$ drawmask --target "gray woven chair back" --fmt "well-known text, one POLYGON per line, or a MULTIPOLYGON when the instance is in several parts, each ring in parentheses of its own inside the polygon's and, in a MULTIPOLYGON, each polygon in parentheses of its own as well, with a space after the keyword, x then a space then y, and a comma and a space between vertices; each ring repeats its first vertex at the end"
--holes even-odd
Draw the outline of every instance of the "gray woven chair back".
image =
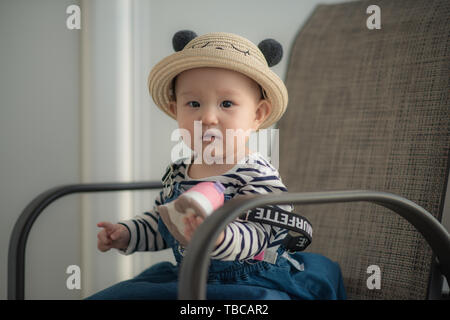
MULTIPOLYGON (((289 96, 288 110, 278 124, 280 141, 280 173, 290 192, 300 192, 365 189, 395 193, 418 203, 440 220, 443 209, 449 165, 450 127, 450 0, 409 0, 383 1, 375 2, 381 9, 381 29, 368 30, 366 9, 373 1, 343 3, 336 5, 319 5, 302 28, 293 45, 286 80, 289 96)), ((426 299, 429 284, 432 253, 424 238, 405 220, 387 209, 368 203, 349 204, 296 206, 295 210, 309 218, 314 228, 313 243, 307 251, 321 253, 338 262, 341 266, 349 299, 426 299), (368 273, 368 266, 377 265, 381 272, 381 288, 368 289, 367 280, 373 273, 368 273)))

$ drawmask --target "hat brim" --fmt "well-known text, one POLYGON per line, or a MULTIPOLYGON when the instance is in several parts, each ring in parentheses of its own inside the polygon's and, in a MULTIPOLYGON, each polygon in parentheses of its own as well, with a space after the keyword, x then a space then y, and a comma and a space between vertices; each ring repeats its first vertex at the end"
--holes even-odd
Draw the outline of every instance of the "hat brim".
POLYGON ((156 105, 169 116, 176 120, 176 116, 169 110, 170 95, 170 91, 173 79, 181 72, 191 69, 203 67, 210 67, 223 68, 239 72, 249 77, 258 83, 265 90, 266 96, 272 106, 272 110, 269 116, 259 128, 262 129, 269 127, 280 119, 286 109, 288 101, 288 97, 287 90, 282 80, 265 64, 252 61, 253 65, 242 61, 242 55, 215 49, 192 49, 177 52, 165 58, 156 65, 150 73, 148 80, 148 85, 150 93, 156 105))

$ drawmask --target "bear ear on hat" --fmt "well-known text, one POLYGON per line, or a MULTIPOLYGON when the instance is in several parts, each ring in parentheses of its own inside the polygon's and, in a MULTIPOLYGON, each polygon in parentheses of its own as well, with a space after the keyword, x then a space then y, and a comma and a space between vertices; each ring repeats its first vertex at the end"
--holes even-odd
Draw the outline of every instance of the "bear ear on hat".
POLYGON ((258 47, 261 51, 265 57, 269 67, 275 66, 277 64, 281 61, 283 54, 283 50, 281 44, 277 41, 273 39, 265 39, 259 43, 258 47))
POLYGON ((172 43, 173 47, 176 52, 183 50, 187 43, 188 43, 193 39, 197 37, 197 35, 195 32, 188 30, 182 30, 175 33, 172 39, 172 43))

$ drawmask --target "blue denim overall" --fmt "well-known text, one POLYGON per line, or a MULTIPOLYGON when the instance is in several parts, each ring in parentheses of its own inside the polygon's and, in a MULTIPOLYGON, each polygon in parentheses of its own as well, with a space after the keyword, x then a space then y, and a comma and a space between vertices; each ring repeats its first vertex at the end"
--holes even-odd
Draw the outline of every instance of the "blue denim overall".
MULTIPOLYGON (((207 299, 224 300, 243 299, 247 300, 268 299, 274 300, 287 299, 346 299, 341 273, 338 264, 319 254, 307 253, 300 253, 290 254, 290 258, 304 265, 302 272, 281 255, 285 251, 281 246, 278 250, 278 258, 274 264, 263 261, 223 261, 211 259, 207 285, 207 299)), ((158 228, 168 247, 172 249, 177 264, 173 265, 169 262, 161 262, 147 269, 135 278, 121 282, 95 294, 87 299, 177 299, 178 275, 180 265, 183 258, 183 249, 170 233, 161 218, 158 224, 158 228)), ((179 184, 175 182, 171 194, 164 203, 170 202, 176 199, 182 192, 179 184)), ((232 197, 226 196, 225 202, 232 197)))

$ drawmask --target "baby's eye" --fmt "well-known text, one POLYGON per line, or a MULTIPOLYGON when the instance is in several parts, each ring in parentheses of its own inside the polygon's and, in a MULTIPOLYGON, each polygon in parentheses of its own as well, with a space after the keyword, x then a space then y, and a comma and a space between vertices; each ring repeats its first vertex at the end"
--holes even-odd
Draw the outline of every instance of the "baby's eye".
POLYGON ((230 108, 233 104, 233 102, 228 100, 226 100, 222 102, 221 105, 222 106, 225 108, 230 108))
POLYGON ((187 103, 190 107, 196 108, 200 107, 200 104, 196 101, 191 101, 187 103))

